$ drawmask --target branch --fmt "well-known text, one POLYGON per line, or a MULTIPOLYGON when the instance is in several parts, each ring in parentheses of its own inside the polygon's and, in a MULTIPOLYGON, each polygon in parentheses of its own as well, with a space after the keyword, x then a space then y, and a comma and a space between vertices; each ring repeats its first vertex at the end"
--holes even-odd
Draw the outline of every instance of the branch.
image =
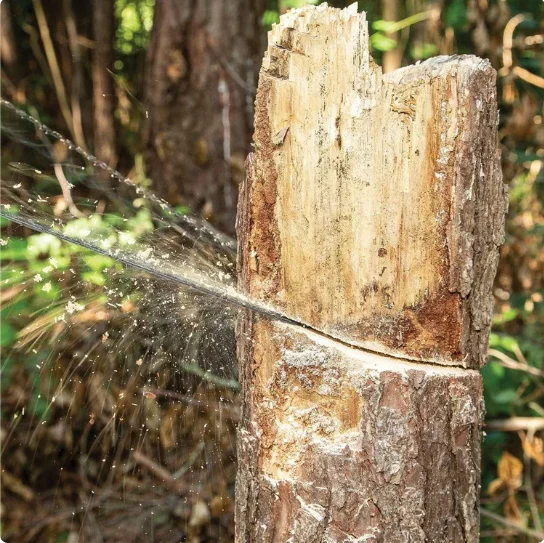
POLYGON ((42 0, 32 0, 40 34, 44 47, 46 55, 62 115, 70 132, 79 146, 83 146, 76 136, 74 130, 72 114, 67 100, 66 91, 50 34, 49 29, 41 1, 42 0))
POLYGON ((490 519, 494 521, 502 524, 519 532, 534 538, 541 542, 544 540, 544 533, 528 528, 516 522, 510 520, 485 509, 482 508, 481 515, 490 519))
POLYGON ((531 431, 535 432, 540 430, 544 430, 544 417, 512 417, 508 419, 486 421, 486 430, 502 431, 507 432, 516 432, 523 430, 531 431))

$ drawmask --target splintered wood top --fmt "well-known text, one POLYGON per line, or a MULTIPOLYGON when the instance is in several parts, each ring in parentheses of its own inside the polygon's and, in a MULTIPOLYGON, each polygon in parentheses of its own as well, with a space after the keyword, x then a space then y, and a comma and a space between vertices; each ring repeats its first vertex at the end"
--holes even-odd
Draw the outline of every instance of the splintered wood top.
POLYGON ((497 246, 502 242, 506 201, 501 177, 497 139, 495 73, 488 62, 471 56, 437 58, 384 75, 370 57, 365 13, 357 14, 355 5, 343 11, 322 6, 292 10, 269 32, 269 45, 261 71, 255 114, 255 152, 248 158, 248 177, 240 198, 239 225, 241 287, 250 294, 284 310, 286 314, 330 335, 355 345, 407 358, 476 368, 485 358, 492 304, 491 289, 498 258, 497 246))

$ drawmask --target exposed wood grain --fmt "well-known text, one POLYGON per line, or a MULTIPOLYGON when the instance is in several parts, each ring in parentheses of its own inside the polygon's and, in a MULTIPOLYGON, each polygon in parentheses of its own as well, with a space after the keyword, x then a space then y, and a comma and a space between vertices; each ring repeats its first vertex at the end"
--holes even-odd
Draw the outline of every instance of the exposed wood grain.
POLYGON ((334 336, 372 350, 440 363, 477 367, 484 361, 490 321, 491 285, 496 268, 506 202, 501 178, 497 141, 497 121, 494 71, 488 62, 474 57, 439 57, 383 76, 368 54, 368 30, 363 14, 321 8, 292 11, 273 30, 261 73, 256 110, 254 168, 248 212, 252 225, 243 241, 252 272, 249 293, 285 309, 286 313, 334 336))
POLYGON ((247 314, 237 333, 243 400, 238 444, 237 537, 238 543, 331 542, 474 542, 478 541, 480 440, 483 411, 480 376, 475 370, 485 360, 491 312, 491 291, 503 230, 506 202, 499 166, 494 72, 487 62, 471 57, 440 57, 384 76, 369 56, 367 20, 352 7, 342 11, 322 6, 293 10, 269 33, 269 47, 261 69, 255 114, 255 151, 247 159, 247 179, 240 193, 238 219, 240 289, 321 331, 324 336, 247 314))

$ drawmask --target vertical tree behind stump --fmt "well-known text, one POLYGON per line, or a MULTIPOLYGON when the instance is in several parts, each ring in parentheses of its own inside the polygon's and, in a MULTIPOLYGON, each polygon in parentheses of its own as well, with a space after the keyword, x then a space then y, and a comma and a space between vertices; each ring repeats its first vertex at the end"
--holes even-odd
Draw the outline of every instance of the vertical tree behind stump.
POLYGON ((506 201, 500 172, 494 72, 488 63, 474 57, 442 57, 384 75, 369 56, 366 18, 353 7, 341 11, 323 6, 291 11, 271 32, 258 87, 254 136, 255 150, 247 160, 248 176, 241 192, 238 217, 240 287, 248 294, 274 305, 320 333, 247 315, 239 330, 239 355, 243 393, 237 486, 237 542, 436 541, 478 541, 480 446, 483 413, 481 379, 477 369, 485 360, 492 306, 491 289, 502 239, 506 201))
POLYGON ((93 88, 94 122, 94 145, 96 156, 112 167, 116 165, 116 151, 114 117, 114 92, 112 75, 113 65, 114 18, 114 2, 110 0, 93 0, 93 33, 95 41, 95 47, 93 51, 92 70, 93 88))
POLYGON ((206 0, 195 2, 181 2, 173 0, 158 0, 147 65, 145 105, 149 116, 145 135, 148 172, 158 192, 172 203, 189 205, 195 213, 201 213, 229 231, 233 231, 238 187, 243 177, 243 165, 251 140, 254 94, 264 44, 260 22, 264 11, 264 0, 206 0))

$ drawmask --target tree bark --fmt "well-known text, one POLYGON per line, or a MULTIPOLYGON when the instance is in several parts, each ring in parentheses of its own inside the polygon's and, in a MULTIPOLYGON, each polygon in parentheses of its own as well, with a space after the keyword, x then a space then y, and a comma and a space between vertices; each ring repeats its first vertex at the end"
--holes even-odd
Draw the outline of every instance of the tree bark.
POLYGON ((368 54, 368 31, 364 14, 320 6, 288 13, 273 30, 261 72, 256 104, 255 151, 247 160, 248 175, 240 196, 238 221, 240 289, 253 297, 274 305, 307 327, 289 326, 248 314, 237 332, 243 401, 239 438, 236 516, 238 542, 434 541, 474 542, 478 540, 480 438, 483 410, 479 366, 485 361, 492 306, 491 289, 503 236, 506 200, 500 172, 497 132, 495 74, 488 63, 474 57, 441 57, 383 76, 368 54))
POLYGON ((114 92, 112 76, 110 72, 113 71, 113 46, 115 17, 114 12, 114 2, 110 0, 93 0, 93 30, 95 42, 92 65, 94 120, 94 145, 95 153, 99 159, 114 167, 117 159, 116 152, 114 114, 114 92))
POLYGON ((148 118, 145 134, 147 168, 156 190, 172 203, 188 205, 194 212, 201 213, 229 231, 233 230, 239 181, 243 179, 243 163, 248 151, 252 133, 254 92, 264 44, 260 22, 264 9, 264 0, 214 0, 183 2, 159 0, 156 7, 155 20, 148 56, 145 92, 145 102, 148 118))

